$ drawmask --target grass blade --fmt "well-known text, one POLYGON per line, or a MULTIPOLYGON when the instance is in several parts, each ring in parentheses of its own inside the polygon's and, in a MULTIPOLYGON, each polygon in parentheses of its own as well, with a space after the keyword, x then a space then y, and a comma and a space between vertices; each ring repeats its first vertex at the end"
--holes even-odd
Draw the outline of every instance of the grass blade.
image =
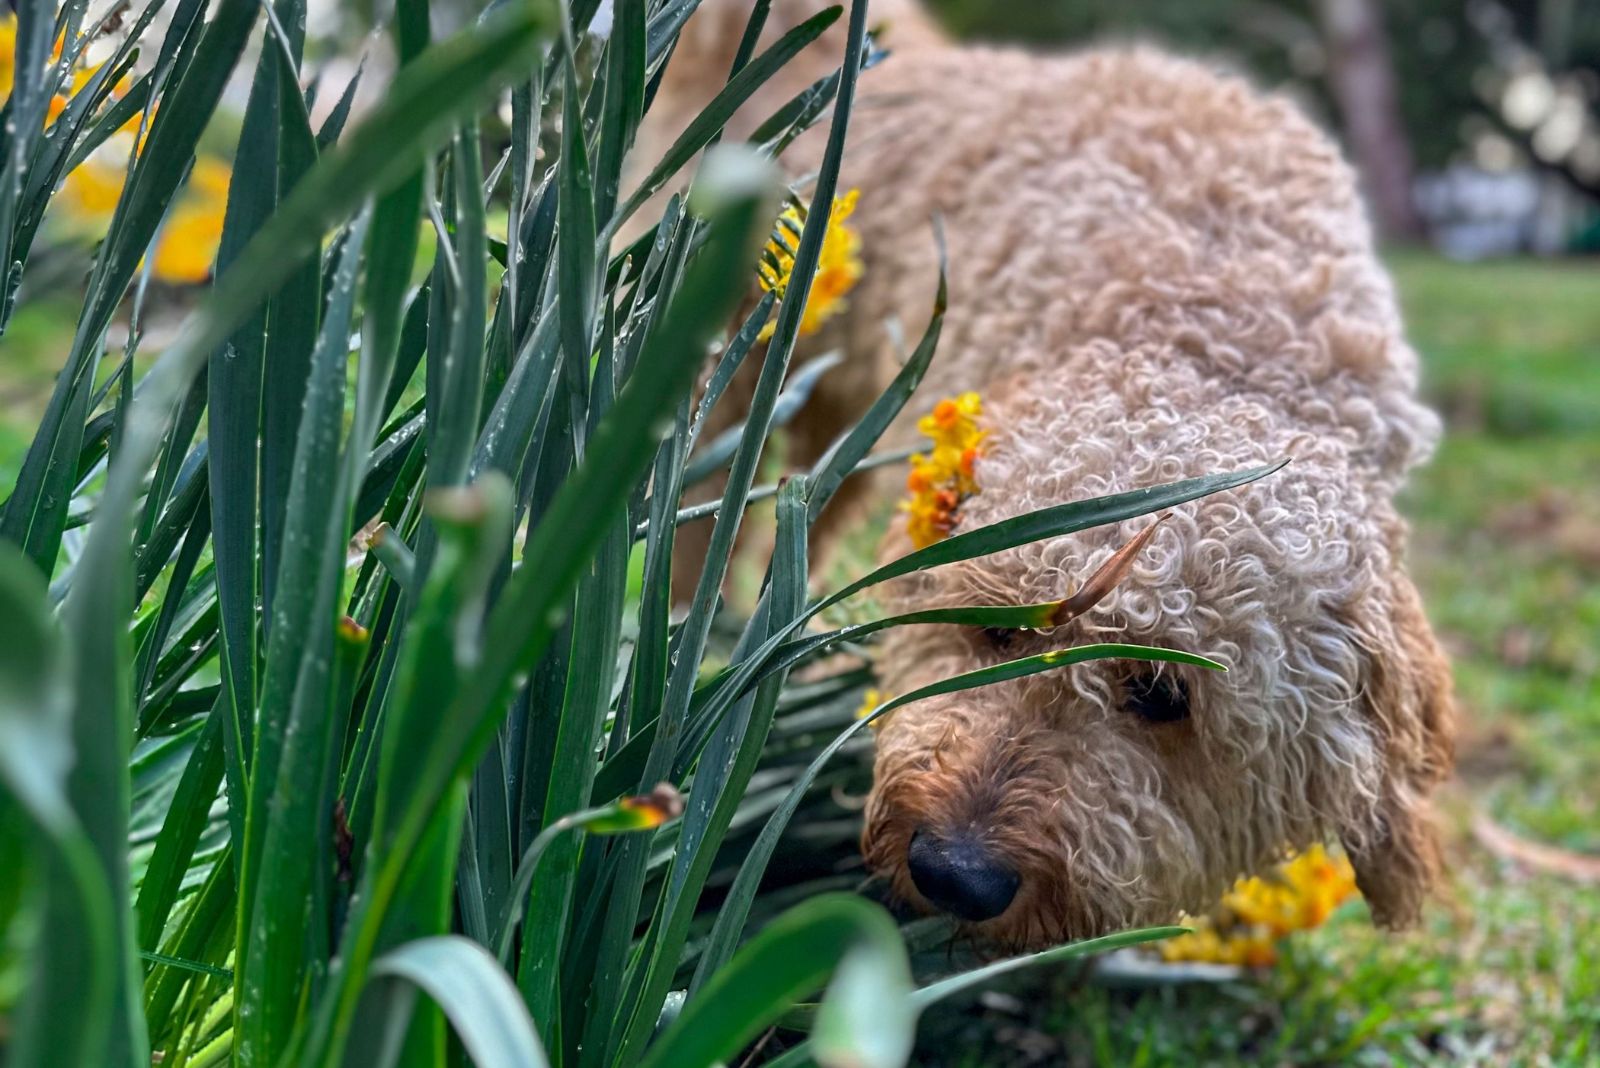
POLYGON ((332 861, 305 848, 331 816, 332 799, 321 796, 327 746, 332 745, 334 625, 344 565, 350 491, 338 459, 344 407, 347 350, 357 273, 367 222, 364 214, 348 233, 330 289, 329 305, 305 386, 306 408, 298 427, 293 479, 287 498, 282 594, 273 608, 241 863, 239 930, 247 936, 237 965, 235 1047, 244 1063, 275 1063, 292 1037, 303 985, 325 968, 325 961, 305 959, 306 926, 330 920, 309 914, 306 903, 321 866, 332 861))
POLYGON ((718 134, 740 106, 776 72, 838 19, 842 9, 834 5, 806 20, 738 72, 689 125, 617 212, 608 229, 613 232, 658 191, 687 163, 718 134))
POLYGON ((1001 551, 1030 542, 1129 519, 1266 477, 1290 462, 1286 459, 1275 464, 1224 475, 1209 475, 1143 489, 1048 507, 952 537, 890 562, 817 602, 773 634, 750 655, 739 660, 708 697, 701 714, 713 722, 720 719, 763 670, 780 645, 815 615, 865 588, 911 572, 1001 551))
POLYGON ((18 483, 0 521, 0 535, 23 547, 45 574, 53 570, 67 514, 89 395, 108 323, 185 172, 202 129, 214 109, 228 75, 244 45, 258 12, 255 0, 222 0, 180 81, 165 95, 147 144, 120 199, 91 281, 90 297, 40 429, 28 451, 18 483))
MULTIPOLYGON (((440 936, 413 941, 396 949, 374 962, 373 978, 402 980, 427 993, 445 1012, 472 1063, 480 1068, 548 1068, 549 1062, 537 1038, 532 1021, 511 980, 491 954, 473 941, 455 936, 440 936)), ((394 1063, 380 1057, 374 1064, 394 1063)))
POLYGON ((562 369, 573 414, 573 427, 580 456, 590 359, 593 349, 595 300, 595 223, 593 191, 578 92, 575 57, 568 55, 563 99, 562 154, 559 164, 559 188, 557 254, 557 287, 563 356, 562 369))
MULTIPOLYGON (((762 442, 771 429, 786 426, 803 409, 821 376, 843 362, 843 356, 835 351, 812 359, 794 371, 773 405, 766 431, 760 434, 758 442, 762 442)), ((750 425, 747 420, 726 429, 693 457, 683 475, 684 485, 692 485, 716 472, 734 456, 750 425)), ((747 322, 744 329, 748 329, 757 316, 752 316, 751 322, 747 322)))
POLYGON ((1194 499, 1240 486, 1275 473, 1291 461, 1286 458, 1275 463, 1228 474, 1207 475, 1158 486, 1045 508, 973 531, 956 534, 878 568, 827 598, 818 608, 830 606, 863 589, 903 575, 962 560, 990 554, 1038 540, 1118 522, 1181 504, 1194 499))
POLYGON ((69 797, 69 776, 74 757, 72 696, 68 684, 67 653, 58 628, 49 611, 44 583, 34 566, 13 547, 0 544, 0 784, 28 819, 35 881, 42 885, 39 938, 49 943, 35 948, 26 994, 16 1012, 7 1063, 23 1066, 59 1064, 69 1068, 96 1068, 106 1062, 106 1040, 114 1009, 119 971, 111 885, 69 797))
MULTIPOLYGON (((597 555, 578 592, 566 686, 543 812, 547 828, 560 816, 587 806, 597 765, 594 758, 609 707, 620 636, 629 544, 626 511, 621 509, 601 537, 597 555)), ((579 846, 577 838, 565 837, 552 844, 544 857, 541 878, 536 879, 524 931, 522 960, 517 979, 535 1020, 545 1025, 546 1034, 556 1033, 548 1024, 559 1010, 556 971, 571 911, 579 846)), ((609 392, 609 372, 603 365, 597 377, 596 397, 609 392)))
MULTIPOLYGON (((427 737, 436 730, 438 710, 448 706, 470 664, 488 586, 509 538, 512 513, 511 487, 503 477, 493 473, 471 487, 434 491, 429 512, 439 534, 439 549, 405 636, 383 733, 370 841, 384 843, 390 812, 403 806, 408 784, 417 780, 428 760, 427 737)), ((453 783, 446 798, 441 798, 414 845, 416 855, 400 874, 385 908, 390 910, 389 930, 430 931, 434 925, 429 896, 442 882, 446 887, 454 871, 456 820, 462 812, 462 789, 453 783)), ((327 1007, 341 991, 347 1000, 364 981, 364 973, 344 967, 323 1002, 327 1007)), ((325 1044, 341 1037, 323 1029, 335 1022, 329 1016, 313 1039, 311 1062, 316 1063, 325 1044)), ((369 1032, 381 1023, 368 1014, 356 1030, 369 1032)), ((433 1026, 425 1019, 418 1025, 424 1032, 433 1026)), ((390 860, 381 871, 399 868, 390 860)))
MULTIPOLYGON (((541 5, 519 5, 513 12, 429 50, 400 73, 389 95, 346 140, 341 149, 321 159, 223 277, 209 299, 188 319, 178 339, 149 372, 131 413, 124 445, 112 469, 89 542, 95 544, 95 529, 113 524, 103 538, 113 544, 127 540, 115 530, 121 508, 130 507, 159 444, 167 418, 201 364, 295 268, 301 258, 315 250, 325 227, 372 192, 382 192, 405 178, 448 131, 453 118, 473 108, 486 90, 504 80, 533 54, 544 19, 541 5)), ((368 394, 382 397, 387 383, 368 394)), ((392 270, 394 256, 385 258, 392 270)))
POLYGON ((45 125, 47 103, 53 89, 47 82, 49 48, 54 37, 54 4, 46 0, 26 0, 13 6, 17 20, 14 44, 14 75, 5 114, 6 136, 5 155, 0 167, 0 266, 0 292, 5 306, 0 311, 0 324, 8 319, 17 283, 19 250, 15 246, 17 223, 30 160, 45 125))
POLYGON ((797 906, 773 922, 710 980, 701 997, 694 998, 644 1057, 642 1068, 717 1064, 728 1060, 745 1044, 801 998, 818 988, 837 969, 845 981, 842 990, 831 990, 818 1021, 819 1035, 837 1065, 892 1066, 903 1064, 910 1047, 914 1017, 905 994, 910 988, 909 965, 896 928, 883 908, 856 896, 830 893, 797 906), (878 1012, 875 1020, 864 1021, 852 1012, 865 1006, 839 1006, 838 996, 857 996, 864 985, 878 994, 869 1005, 878 1012))
MULTIPOLYGON (((1066 961, 1160 940, 1186 933, 1188 928, 1169 926, 1119 932, 1026 955, 1002 960, 935 982, 910 993, 907 999, 913 1013, 919 1015, 933 1005, 955 995, 987 986, 1003 975, 1038 966, 1066 961)), ((769 1062, 769 1068, 795 1068, 815 1062, 828 1063, 825 1050, 818 1043, 819 1036, 815 1031, 811 1040, 796 1046, 769 1062)))
MULTIPOLYGON (((234 914, 235 865, 229 848, 216 859, 204 883, 192 897, 182 919, 162 947, 163 955, 173 958, 219 964, 226 959, 234 944, 232 918, 234 914)), ((167 1027, 180 1027, 182 1022, 174 1017, 173 1010, 189 979, 187 974, 175 968, 157 967, 151 969, 145 988, 145 1016, 155 1024, 152 1040, 162 1045, 172 1038, 167 1027)))
POLYGON ((183 880, 189 869, 196 845, 209 819, 209 810, 219 788, 223 774, 222 705, 220 700, 213 708, 191 754, 172 800, 141 883, 135 909, 139 920, 138 945, 142 951, 151 952, 158 948, 183 880))
MULTIPOLYGON (((624 1063, 640 1055, 672 981, 693 908, 708 875, 714 853, 731 820, 732 810, 754 765, 755 756, 738 752, 738 744, 753 725, 756 737, 764 738, 777 697, 779 676, 766 682, 753 698, 735 708, 707 746, 729 758, 705 764, 720 780, 708 790, 698 781, 692 791, 684 829, 706 837, 691 839, 701 852, 679 851, 663 895, 663 916, 652 933, 656 940, 641 959, 635 974, 641 993, 624 1011, 631 1014, 622 1027, 618 1056, 624 1063)), ((839 95, 807 219, 791 269, 790 293, 807 294, 818 264, 839 174, 865 39, 866 1, 855 0, 851 8, 839 95)), ((782 302, 757 391, 762 406, 753 401, 746 425, 763 428, 771 415, 771 399, 787 371, 804 309, 804 298, 782 302)), ((803 35, 831 24, 839 13, 835 7, 806 22, 736 74, 716 100, 678 141, 656 173, 667 167, 679 147, 692 143, 691 134, 725 97, 738 97, 748 78, 766 78, 762 68, 789 45, 803 47, 803 35)), ((717 528, 736 528, 737 518, 726 511, 730 494, 742 505, 751 483, 740 468, 741 455, 758 451, 759 440, 736 456, 717 528)), ((771 603, 763 602, 746 628, 735 655, 744 655, 764 637, 775 638, 771 603)), ((662 718, 666 727, 655 737, 652 751, 683 761, 668 719, 662 718)), ((669 682, 663 717, 688 708, 689 692, 675 687, 680 671, 669 682)), ((719 131, 725 116, 701 131, 708 138, 719 131)), ((778 588, 774 571, 774 591, 780 599, 789 592, 778 588)), ((634 196, 635 200, 651 186, 648 180, 634 196)), ((704 574, 695 601, 707 586, 704 574)), ((804 567, 802 562, 800 592, 803 599, 804 567)), ((714 555, 706 571, 719 566, 714 555)))
POLYGON ((595 218, 608 220, 614 207, 626 153, 631 146, 643 113, 646 63, 646 0, 617 0, 613 5, 613 28, 606 47, 605 96, 598 141, 598 157, 596 163, 595 218))
MULTIPOLYGON (((698 815, 711 825, 712 831, 699 830, 704 839, 715 843, 727 832, 736 806, 745 793, 768 734, 785 677, 781 671, 763 681, 753 696, 740 703, 713 733, 706 746, 701 770, 696 774, 691 801, 690 819, 698 815)), ((781 619, 794 615, 804 603, 807 571, 805 480, 797 477, 785 484, 779 496, 778 541, 770 572, 770 617, 781 619)), ((727 913, 721 909, 703 951, 690 988, 691 999, 703 995, 705 982, 732 956, 743 922, 743 912, 725 919, 727 913)), ((708 868, 713 850, 707 848, 699 862, 708 868)), ((696 897, 703 874, 693 885, 696 897)), ((690 825, 686 820, 685 837, 689 838, 690 825)))
POLYGON ((942 228, 936 225, 935 234, 938 251, 938 279, 932 312, 922 337, 912 355, 886 389, 857 423, 826 451, 814 466, 810 477, 811 497, 808 506, 810 521, 814 523, 845 479, 856 470, 907 403, 924 376, 937 348, 948 303, 947 258, 942 228))
POLYGON ((435 275, 433 294, 449 312, 442 331, 445 344, 430 349, 428 360, 428 484, 433 487, 460 485, 466 477, 478 434, 484 372, 484 325, 486 313, 486 242, 480 149, 476 123, 468 123, 457 133, 451 152, 452 203, 454 207, 453 262, 442 254, 435 275), (457 277, 450 277, 444 266, 454 262, 457 277))
MULTIPOLYGON (((254 751, 253 719, 258 695, 259 615, 266 596, 264 586, 276 581, 277 539, 264 531, 266 510, 273 510, 272 531, 278 531, 288 468, 281 453, 293 454, 294 430, 282 423, 298 419, 299 404, 275 400, 270 418, 265 411, 269 324, 280 302, 275 299, 255 310, 227 341, 210 354, 207 370, 208 477, 221 630, 221 665, 227 702, 225 716, 231 813, 236 840, 243 842, 248 774, 254 751), (269 463, 272 469, 271 487, 264 476, 269 463)), ((303 160, 287 149, 295 124, 281 108, 289 95, 305 121, 291 60, 269 40, 262 49, 251 86, 229 188, 217 261, 219 274, 231 266, 278 206, 281 193, 303 171, 303 160)), ((293 368, 273 368, 275 388, 292 393, 305 382, 305 350, 276 343, 275 361, 292 360, 293 368)), ((310 316, 315 330, 317 266, 312 262, 310 316)), ((304 298, 305 267, 284 296, 304 298)), ((305 318, 296 314, 284 331, 286 341, 298 341, 301 333, 291 325, 305 318)))
POLYGON ((994 962, 974 970, 944 979, 916 991, 912 996, 913 1003, 920 1012, 949 997, 990 984, 1000 976, 1031 967, 1060 962, 1186 934, 1188 929, 1180 926, 1165 926, 1120 932, 1027 955, 994 962))
MULTIPOLYGON (((279 574, 288 498, 294 473, 293 462, 302 410, 307 402, 306 392, 324 298, 321 266, 315 256, 306 258, 265 308, 269 328, 263 352, 262 404, 260 413, 261 461, 260 477, 262 618, 270 623, 279 574)), ((282 42, 275 31, 263 51, 263 64, 269 54, 279 54, 273 80, 278 99, 277 115, 274 207, 283 200, 316 162, 318 151, 297 77, 300 43, 297 37, 282 42)), ((304 24, 304 0, 280 0, 274 25, 287 24, 291 35, 304 24)))

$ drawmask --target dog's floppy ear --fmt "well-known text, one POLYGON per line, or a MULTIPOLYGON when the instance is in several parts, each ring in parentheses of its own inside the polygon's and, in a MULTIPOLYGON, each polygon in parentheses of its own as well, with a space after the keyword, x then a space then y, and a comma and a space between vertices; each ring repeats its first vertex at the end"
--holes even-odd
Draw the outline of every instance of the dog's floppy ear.
POLYGON ((1442 867, 1439 835, 1432 816, 1431 793, 1452 767, 1454 751, 1454 713, 1450 667, 1428 623, 1415 588, 1404 574, 1397 572, 1358 607, 1352 622, 1363 650, 1364 665, 1358 699, 1382 746, 1383 783, 1373 819, 1347 842, 1359 887, 1378 926, 1395 929, 1414 925, 1442 867))

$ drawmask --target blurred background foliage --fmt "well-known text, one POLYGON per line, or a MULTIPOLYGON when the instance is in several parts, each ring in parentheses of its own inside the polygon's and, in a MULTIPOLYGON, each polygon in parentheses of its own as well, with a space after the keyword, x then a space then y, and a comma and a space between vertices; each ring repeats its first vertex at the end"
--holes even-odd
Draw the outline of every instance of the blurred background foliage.
MULTIPOLYGON (((1329 55, 1321 22, 1326 16, 1318 0, 1078 0, 1071 2, 997 3, 992 0, 930 0, 929 5, 952 31, 967 38, 1050 46, 1102 40, 1109 36, 1145 38, 1231 55, 1268 84, 1293 86, 1329 117, 1338 111, 1327 90, 1329 55)), ((1452 162, 1470 143, 1474 121, 1483 115, 1484 102, 1474 80, 1497 63, 1497 51, 1516 41, 1541 52, 1555 68, 1593 71, 1600 63, 1600 6, 1575 0, 1504 0, 1498 4, 1459 0, 1385 0, 1379 5, 1399 86, 1404 130, 1420 167, 1437 168, 1452 162)))

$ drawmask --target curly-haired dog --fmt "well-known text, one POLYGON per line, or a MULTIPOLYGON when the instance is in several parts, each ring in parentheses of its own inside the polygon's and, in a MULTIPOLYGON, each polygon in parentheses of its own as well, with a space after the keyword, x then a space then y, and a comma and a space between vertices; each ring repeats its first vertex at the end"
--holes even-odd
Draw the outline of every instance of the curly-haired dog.
MULTIPOLYGON (((879 670, 892 693, 1033 651, 1108 638, 1193 651, 1226 662, 1227 674, 1107 661, 917 703, 894 713, 880 731, 863 850, 901 897, 969 920, 980 937, 1027 946, 1205 910, 1238 874, 1263 870, 1291 847, 1336 837, 1349 852, 1376 922, 1391 927, 1413 923, 1441 862, 1428 797, 1452 762, 1451 677, 1403 564, 1406 528, 1392 500, 1406 472, 1429 452, 1439 428, 1415 397, 1416 369, 1348 167, 1333 144, 1291 105, 1205 65, 1136 46, 1062 57, 946 44, 907 3, 889 4, 889 58, 863 76, 844 181, 862 189, 858 214, 867 271, 839 333, 854 366, 823 399, 823 440, 858 411, 897 362, 881 323, 925 317, 936 267, 928 220, 941 216, 949 241, 952 306, 923 396, 980 389, 989 433, 960 525, 972 528, 1055 503, 1294 458, 1274 477, 1174 509, 1116 592, 1068 626, 1046 633, 996 633, 944 625, 900 629, 886 642, 879 670)), ((897 607, 1032 602, 1064 597, 1150 520, 1058 538, 905 579, 893 594, 897 607)), ((703 101, 727 68, 680 61, 664 92, 703 101)), ((714 24, 746 9, 707 2, 702 36, 737 39, 714 24)), ((882 545, 885 558, 910 549, 898 522, 882 545)), ((795 22, 811 4, 776 3, 774 20, 795 22)))

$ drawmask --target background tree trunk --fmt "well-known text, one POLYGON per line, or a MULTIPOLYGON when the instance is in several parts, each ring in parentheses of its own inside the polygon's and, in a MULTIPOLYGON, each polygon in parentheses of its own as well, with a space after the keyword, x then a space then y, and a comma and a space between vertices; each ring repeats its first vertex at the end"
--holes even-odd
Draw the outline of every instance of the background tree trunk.
POLYGON ((1348 145, 1361 172, 1365 189, 1382 235, 1390 240, 1409 240, 1421 235, 1421 225, 1411 197, 1413 159, 1399 111, 1397 86, 1379 0, 1318 0, 1317 6, 1328 53, 1327 67, 1330 91, 1340 112, 1348 145))

